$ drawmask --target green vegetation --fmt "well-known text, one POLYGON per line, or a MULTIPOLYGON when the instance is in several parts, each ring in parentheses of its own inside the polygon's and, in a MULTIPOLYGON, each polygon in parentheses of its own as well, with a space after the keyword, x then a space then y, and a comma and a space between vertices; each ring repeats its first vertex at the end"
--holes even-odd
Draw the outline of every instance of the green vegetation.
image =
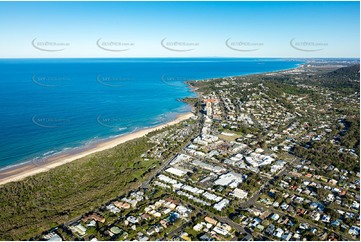
POLYGON ((349 149, 355 149, 357 154, 361 153, 360 152, 360 141, 357 137, 359 136, 360 132, 360 120, 359 115, 358 117, 346 119, 345 122, 345 124, 347 132, 340 138, 341 144, 349 149))
POLYGON ((18 182, 9 183, 0 187, 0 204, 2 211, 0 214, 0 239, 5 240, 10 240, 27 239, 43 231, 81 215, 97 206, 125 193, 130 189, 140 185, 140 182, 148 177, 151 170, 161 162, 154 160, 143 160, 138 157, 152 146, 147 142, 148 138, 144 137, 120 145, 112 149, 100 152, 80 159, 71 163, 57 167, 45 173, 38 174, 18 182))
POLYGON ((354 65, 352 66, 340 68, 334 71, 320 75, 315 78, 314 79, 315 82, 321 86, 336 90, 336 91, 341 92, 345 94, 351 94, 359 91, 360 87, 359 78, 361 77, 359 76, 360 66, 358 65, 354 65))
MULTIPOLYGON (((358 210, 350 206, 359 188, 358 181, 360 140, 359 95, 356 86, 359 67, 353 66, 326 73, 320 72, 274 73, 270 75, 253 75, 228 79, 217 79, 201 82, 188 82, 204 96, 197 98, 186 98, 181 100, 190 104, 200 120, 191 119, 113 148, 78 160, 38 175, 0 187, 0 204, 3 210, 0 216, 0 239, 42 239, 41 232, 48 233, 51 228, 58 227, 57 232, 63 238, 69 240, 79 239, 70 232, 67 223, 78 220, 80 215, 90 212, 102 214, 106 221, 88 229, 82 240, 89 240, 95 237, 104 240, 128 240, 139 239, 138 232, 144 233, 159 226, 162 228, 149 239, 171 239, 186 231, 193 240, 205 231, 197 232, 191 228, 203 219, 204 213, 195 215, 197 210, 239 222, 247 220, 244 225, 251 222, 256 212, 244 209, 267 209, 280 215, 282 220, 292 220, 293 225, 284 224, 280 226, 294 233, 303 221, 314 227, 326 229, 325 240, 329 232, 342 232, 347 240, 350 236, 336 227, 317 225, 313 220, 310 206, 312 202, 324 203, 324 213, 330 216, 331 220, 341 219, 348 226, 355 226, 357 217, 340 218, 338 209, 349 211, 358 210), (139 187, 141 183, 153 175, 162 162, 179 153, 186 144, 192 143, 192 138, 199 135, 205 118, 209 111, 201 99, 213 99, 211 114, 215 116, 208 132, 221 138, 221 142, 203 145, 198 142, 194 149, 199 152, 195 156, 210 164, 223 166, 229 171, 245 175, 246 179, 237 186, 241 189, 247 191, 249 200, 238 200, 230 195, 234 188, 214 184, 215 176, 205 169, 194 166, 189 160, 181 164, 187 173, 181 178, 166 172, 168 177, 197 188, 204 189, 213 188, 213 194, 230 200, 230 204, 220 212, 213 207, 214 202, 200 195, 194 195, 213 205, 205 205, 181 193, 175 193, 171 187, 150 182, 145 192, 145 200, 141 199, 135 208, 122 210, 114 214, 103 205, 139 187), (142 216, 146 207, 165 197, 174 199, 191 208, 193 212, 187 221, 178 220, 163 229, 159 222, 167 216, 150 219, 142 216), (259 157, 256 153, 269 154, 277 160, 284 160, 288 164, 277 174, 273 165, 269 164, 256 169, 247 168, 247 157, 259 157), (129 216, 142 217, 137 226, 130 228, 124 221, 129 216), (108 232, 114 225, 125 232, 114 235, 108 232), (242 154, 242 160, 228 161, 235 153, 242 154), (331 192, 338 196, 335 202, 329 199, 331 192), (212 150, 219 151, 211 158, 206 156, 212 150), (330 186, 339 188, 340 192, 333 191, 330 186), (240 214, 247 214, 249 218, 241 218, 240 214), (221 135, 223 131, 235 136, 221 135), (278 207, 286 204, 288 208, 278 207), (271 207, 270 202, 277 202, 271 207), (243 149, 235 151, 239 146, 243 149), (308 186, 304 181, 310 181, 308 186)), ((252 237, 267 240, 262 234, 263 227, 252 229, 252 237)), ((302 238, 314 240, 316 235, 306 230, 301 232, 302 238)), ((267 226, 273 222, 266 217, 261 224, 267 226)), ((236 238, 242 238, 238 231, 236 238)))
MULTIPOLYGON (((354 156, 347 152, 341 152, 337 149, 334 148, 334 145, 328 142, 324 142, 320 143, 313 143, 311 147, 307 149, 301 146, 296 146, 294 150, 294 154, 304 159, 310 160, 314 163, 320 166, 323 165, 333 165, 339 169, 343 169, 351 171, 358 172, 360 168, 358 160, 356 160, 354 156)), ((351 119, 345 119, 346 128, 345 134, 340 136, 340 144, 350 149, 355 149, 355 153, 359 154, 360 145, 359 140, 360 128, 360 124, 359 117, 351 119)))

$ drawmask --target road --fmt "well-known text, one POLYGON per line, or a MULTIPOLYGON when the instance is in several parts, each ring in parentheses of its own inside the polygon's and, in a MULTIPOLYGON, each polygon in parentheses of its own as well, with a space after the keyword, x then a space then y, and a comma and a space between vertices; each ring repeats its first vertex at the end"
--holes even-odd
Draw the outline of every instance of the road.
MULTIPOLYGON (((242 234, 247 234, 253 236, 248 232, 247 232, 245 228, 232 220, 229 217, 217 215, 209 211, 206 211, 194 204, 188 204, 197 208, 201 211, 205 212, 209 216, 215 218, 219 221, 227 224, 231 226, 235 229, 242 234)), ((255 205, 262 192, 271 182, 275 180, 274 178, 268 180, 268 182, 264 184, 260 187, 259 191, 255 193, 252 197, 245 202, 240 205, 239 208, 244 209, 248 208, 253 205, 255 205)), ((153 178, 160 174, 174 159, 178 154, 176 154, 159 167, 157 171, 146 181, 141 185, 141 188, 149 188, 149 185, 153 178)), ((183 230, 189 223, 188 222, 177 228, 167 235, 170 238, 183 230)), ((277 173, 276 176, 283 176, 288 170, 288 163, 287 166, 277 173)), ((192 142, 188 142, 184 147, 188 146, 192 142)), ((233 237, 232 240, 237 239, 236 237, 233 237)))
MULTIPOLYGON (((287 163, 284 168, 277 173, 272 176, 266 176, 269 178, 267 182, 262 185, 257 192, 253 194, 253 196, 243 203, 238 206, 239 209, 247 209, 253 206, 263 210, 270 211, 283 215, 291 216, 289 214, 279 210, 264 205, 257 202, 262 193, 263 195, 269 186, 270 187, 274 181, 288 173, 293 164, 298 161, 296 157, 295 159, 287 163)), ((209 211, 204 210, 196 205, 194 204, 189 204, 187 201, 187 204, 197 208, 198 210, 203 212, 209 216, 214 218, 221 222, 229 225, 242 234, 247 234, 252 236, 252 233, 248 232, 245 227, 231 220, 229 217, 217 215, 209 211)), ((149 185, 153 178, 160 174, 175 158, 179 154, 175 154, 169 159, 161 165, 155 173, 146 181, 141 185, 141 188, 149 188, 149 185)), ((170 238, 184 230, 185 227, 191 225, 192 221, 188 221, 175 229, 166 236, 170 238)), ((318 228, 321 231, 325 228, 314 223, 299 216, 296 216, 298 220, 303 223, 307 223, 314 227, 318 228)), ((345 238, 352 240, 352 236, 344 235, 345 238)), ((192 143, 189 142, 183 146, 183 148, 192 143)), ((230 240, 237 240, 237 237, 234 237, 230 240)), ((202 118, 200 118, 200 128, 202 122, 202 118)), ((198 130, 201 132, 201 129, 198 130)))
MULTIPOLYGON (((260 190, 256 193, 248 200, 244 203, 240 205, 240 208, 243 209, 248 208, 253 205, 253 206, 263 210, 270 211, 280 214, 290 216, 289 214, 279 210, 264 205, 259 203, 257 203, 258 199, 262 193, 262 189, 263 189, 269 186, 271 182, 275 180, 275 178, 274 178, 272 179, 271 179, 266 183, 260 187, 260 190)), ((286 174, 289 170, 291 166, 291 164, 289 163, 299 162, 298 158, 295 158, 292 162, 288 163, 287 164, 282 170, 277 173, 274 177, 281 177, 286 174)), ((320 229, 321 232, 325 227, 321 227, 321 226, 299 216, 297 216, 297 219, 301 222, 310 224, 310 225, 319 229, 320 229)), ((349 236, 345 234, 342 236, 346 238, 349 240, 355 240, 350 236, 349 236)), ((337 234, 337 232, 336 232, 331 229, 327 228, 327 230, 331 231, 337 234)))
MULTIPOLYGON (((301 216, 297 216, 297 220, 298 220, 302 223, 307 223, 311 225, 311 226, 319 229, 319 231, 323 231, 323 229, 326 229, 337 234, 339 234, 331 229, 324 227, 326 226, 321 226, 307 219, 302 218, 301 216)), ((266 206, 258 203, 254 205, 259 209, 267 210, 272 212, 275 213, 283 215, 292 216, 287 213, 271 207, 266 206)), ((341 236, 344 237, 351 241, 354 240, 352 237, 345 234, 341 236)), ((322 222, 321 224, 323 224, 322 222)))
MULTIPOLYGON (((158 169, 147 181, 143 182, 141 186, 140 187, 141 189, 145 189, 149 188, 149 185, 153 178, 160 174, 174 159, 179 153, 178 153, 174 155, 160 166, 158 169)), ((201 129, 202 125, 203 115, 200 115, 199 122, 199 128, 198 126, 199 135, 201 135, 201 129)), ((192 143, 191 142, 190 140, 189 142, 184 145, 183 145, 182 149, 183 149, 192 143)))
MULTIPOLYGON (((187 203, 187 205, 195 207, 204 213, 208 216, 214 218, 223 223, 225 223, 229 225, 235 229, 240 233, 244 234, 244 233, 248 234, 252 236, 252 235, 247 232, 244 227, 241 226, 237 223, 236 223, 227 217, 217 215, 209 211, 207 211, 199 207, 194 204, 191 204, 187 203)), ((167 235, 169 239, 173 237, 175 235, 181 232, 186 226, 191 225, 193 221, 190 221, 177 228, 167 235)), ((231 241, 236 241, 237 239, 237 237, 232 237, 231 241)))
POLYGON ((237 230, 237 231, 241 233, 245 233, 250 234, 244 229, 245 228, 236 223, 229 218, 225 216, 223 216, 217 215, 207 210, 205 210, 202 208, 194 204, 189 204, 191 203, 186 202, 188 206, 192 206, 197 208, 200 212, 201 211, 207 215, 207 216, 215 218, 219 221, 223 223, 225 223, 231 226, 237 230))
POLYGON ((259 189, 253 196, 243 203, 242 202, 239 206, 239 208, 243 209, 248 208, 253 205, 255 205, 262 193, 264 193, 264 189, 268 187, 269 186, 271 182, 275 181, 275 177, 277 176, 281 177, 288 172, 289 168, 287 165, 284 168, 277 173, 272 179, 268 180, 268 182, 263 184, 259 189))
POLYGON ((177 155, 171 156, 173 157, 169 159, 158 168, 158 169, 149 179, 142 183, 143 184, 139 187, 142 189, 150 188, 149 187, 149 185, 153 178, 160 174, 164 169, 166 167, 170 164, 170 162, 174 160, 174 158, 179 154, 175 154, 177 155))

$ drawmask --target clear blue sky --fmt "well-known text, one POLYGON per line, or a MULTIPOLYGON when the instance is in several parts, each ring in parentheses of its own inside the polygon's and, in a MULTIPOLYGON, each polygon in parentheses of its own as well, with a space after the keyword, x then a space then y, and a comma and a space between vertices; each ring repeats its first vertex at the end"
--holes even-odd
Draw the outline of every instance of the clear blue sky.
POLYGON ((360 9, 359 2, 106 2, 0 2, 0 58, 43 57, 160 57, 206 57, 210 56, 225 57, 359 57, 360 47, 360 9), (31 43, 36 37, 35 45, 47 50, 60 49, 58 44, 68 44, 62 51, 50 52, 34 48, 31 43), (95 42, 100 39, 99 45, 115 50, 128 49, 127 51, 107 51, 98 47, 95 42), (194 49, 189 51, 172 51, 163 47, 160 41, 166 38, 163 44, 172 49, 183 50, 194 49), (45 42, 55 42, 58 46, 39 46, 45 42), (182 42, 192 46, 173 46, 173 42, 182 42), (129 46, 109 46, 109 42, 121 43, 129 46), (228 45, 242 51, 234 51, 224 43, 230 38, 228 45), (293 38, 292 44, 300 49, 293 48, 290 43, 293 38))

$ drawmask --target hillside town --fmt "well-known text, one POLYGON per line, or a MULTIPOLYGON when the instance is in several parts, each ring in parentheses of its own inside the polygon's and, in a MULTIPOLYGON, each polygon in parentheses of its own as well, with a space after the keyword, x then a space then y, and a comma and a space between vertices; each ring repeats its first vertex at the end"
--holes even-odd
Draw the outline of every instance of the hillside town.
MULTIPOLYGON (((305 240, 360 240, 360 197, 359 134, 348 135, 359 123, 359 105, 360 99, 359 92, 342 91, 322 84, 322 78, 332 78, 329 72, 311 63, 292 70, 264 74, 189 82, 198 94, 192 101, 194 116, 190 119, 150 135, 148 142, 154 146, 140 157, 145 161, 155 159, 162 161, 162 165, 140 186, 66 223, 55 226, 33 239, 50 240, 135 240, 144 241, 167 240, 179 241, 270 240, 296 241, 305 240)), ((351 80, 359 84, 359 79, 351 80)))

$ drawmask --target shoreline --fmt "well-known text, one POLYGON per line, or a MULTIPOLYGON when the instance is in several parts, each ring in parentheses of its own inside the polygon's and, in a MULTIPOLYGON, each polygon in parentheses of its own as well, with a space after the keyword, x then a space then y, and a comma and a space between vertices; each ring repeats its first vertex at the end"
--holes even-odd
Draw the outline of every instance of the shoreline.
MULTIPOLYGON (((163 124, 158 125, 150 128, 145 128, 137 131, 112 138, 100 141, 91 145, 88 147, 79 147, 75 150, 72 150, 68 152, 62 152, 49 157, 43 160, 34 162, 30 161, 20 164, 0 169, 0 186, 9 182, 18 181, 30 176, 47 171, 58 166, 68 163, 94 153, 112 148, 118 145, 134 139, 142 137, 151 132, 164 127, 176 124, 180 122, 195 116, 195 115, 191 112, 177 114, 175 119, 163 124)), ((299 68, 306 63, 298 64, 294 67, 276 71, 253 73, 242 75, 219 77, 220 78, 242 77, 247 76, 281 72, 299 68)), ((186 81, 185 83, 190 89, 190 91, 196 93, 196 97, 199 97, 200 93, 191 87, 188 82, 193 82, 192 81, 186 81)), ((209 78, 198 80, 199 81, 211 80, 218 78, 209 78)))
POLYGON ((89 147, 87 147, 67 153, 61 153, 54 156, 48 158, 43 161, 39 161, 38 164, 31 162, 24 163, 17 166, 6 168, 0 171, 0 185, 15 181, 18 181, 30 176, 40 173, 45 172, 51 169, 76 160, 84 157, 91 154, 105 150, 110 149, 118 145, 134 139, 142 137, 153 131, 169 126, 179 123, 190 118, 195 116, 192 112, 186 112, 188 113, 178 114, 175 119, 163 124, 158 125, 154 127, 142 129, 132 133, 127 134, 114 138, 97 143, 89 147))

